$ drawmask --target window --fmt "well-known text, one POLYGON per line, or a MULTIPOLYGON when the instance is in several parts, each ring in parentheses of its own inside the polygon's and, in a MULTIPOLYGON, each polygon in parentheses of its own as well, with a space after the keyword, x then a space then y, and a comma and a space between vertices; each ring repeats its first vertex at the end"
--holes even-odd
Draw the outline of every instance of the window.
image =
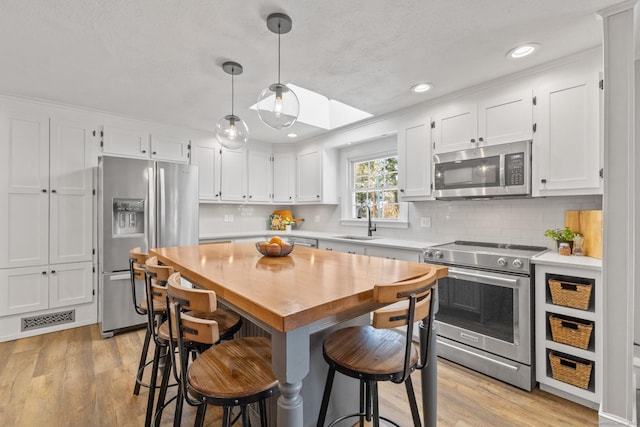
POLYGON ((351 184, 352 218, 367 218, 369 210, 361 207, 369 206, 372 219, 397 220, 401 218, 401 211, 398 199, 397 170, 398 160, 396 155, 371 159, 352 161, 352 177, 351 184))

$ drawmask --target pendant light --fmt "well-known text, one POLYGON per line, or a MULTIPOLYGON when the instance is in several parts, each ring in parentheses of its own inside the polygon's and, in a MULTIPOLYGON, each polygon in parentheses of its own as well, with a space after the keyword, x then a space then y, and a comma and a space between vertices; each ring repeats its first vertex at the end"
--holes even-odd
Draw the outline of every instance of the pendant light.
POLYGON ((238 149, 247 144, 249 133, 246 123, 234 114, 234 76, 243 73, 243 67, 237 63, 231 61, 223 63, 222 67, 225 72, 231 75, 232 86, 231 107, 231 114, 223 117, 216 124, 215 129, 216 139, 221 143, 223 147, 230 149, 238 149))
POLYGON ((270 31, 278 34, 278 82, 271 85, 263 90, 258 97, 257 108, 258 115, 263 122, 268 126, 275 129, 284 129, 293 125, 297 119, 299 114, 299 102, 295 93, 288 87, 280 82, 280 36, 289 32, 292 27, 292 20, 288 15, 280 13, 272 13, 267 18, 267 26, 270 31))

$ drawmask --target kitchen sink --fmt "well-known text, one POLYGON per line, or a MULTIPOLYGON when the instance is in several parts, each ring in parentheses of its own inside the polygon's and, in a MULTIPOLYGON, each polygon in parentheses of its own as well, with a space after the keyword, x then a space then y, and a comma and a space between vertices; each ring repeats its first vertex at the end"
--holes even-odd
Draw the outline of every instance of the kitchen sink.
POLYGON ((335 236, 335 238, 345 239, 352 240, 360 240, 365 241, 378 239, 379 237, 368 236, 352 235, 342 235, 340 236, 335 236))

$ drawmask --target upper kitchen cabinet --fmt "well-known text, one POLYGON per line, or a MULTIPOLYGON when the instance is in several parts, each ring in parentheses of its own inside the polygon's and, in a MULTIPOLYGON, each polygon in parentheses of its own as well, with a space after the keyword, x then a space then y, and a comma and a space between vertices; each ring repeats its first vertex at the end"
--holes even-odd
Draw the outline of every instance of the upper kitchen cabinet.
POLYGON ((531 89, 510 89, 506 90, 484 92, 468 100, 463 99, 441 107, 440 111, 433 116, 431 132, 435 154, 531 139, 533 135, 533 126, 532 122, 533 112, 533 98, 531 89))
POLYGON ((248 163, 247 192, 248 196, 246 201, 250 202, 271 202, 273 189, 273 158, 271 152, 271 144, 255 144, 249 148, 247 158, 248 163))
POLYGON ((223 147, 220 152, 221 163, 220 200, 224 201, 243 202, 247 202, 247 150, 243 148, 236 150, 230 150, 223 147))
POLYGON ((428 118, 422 117, 417 119, 403 121, 400 127, 398 137, 398 184, 400 201, 408 201, 425 200, 430 198, 432 185, 430 129, 428 118))
POLYGON ((190 141, 185 138, 179 138, 164 132, 149 129, 141 125, 132 124, 131 126, 126 127, 105 126, 103 140, 103 147, 102 151, 104 154, 134 158, 150 159, 185 163, 189 162, 190 141))
POLYGON ((30 111, 5 110, 1 113, 0 121, 3 137, 0 146, 1 157, 0 196, 3 200, 0 210, 0 222, 7 232, 0 244, 0 268, 20 267, 92 260, 93 250, 93 179, 92 168, 97 158, 97 125, 54 118, 50 119, 48 113, 34 109, 30 111))
POLYGON ((537 104, 535 108, 535 114, 537 126, 533 147, 533 166, 532 176, 534 196, 594 194, 602 194, 602 183, 601 174, 603 149, 600 136, 600 103, 601 91, 599 87, 599 74, 595 72, 574 74, 562 81, 549 82, 536 90, 537 104))
POLYGON ((283 153, 273 152, 273 201, 276 203, 293 203, 295 200, 295 167, 296 163, 295 154, 292 152, 281 152, 283 153))
POLYGON ((317 146, 311 146, 297 153, 296 160, 296 181, 297 189, 296 202, 311 202, 332 204, 337 203, 337 178, 338 174, 337 165, 337 152, 332 149, 327 149, 317 146))
POLYGON ((220 200, 220 183, 221 179, 220 174, 221 169, 220 165, 221 151, 220 145, 212 138, 208 139, 197 139, 192 142, 191 164, 198 166, 199 176, 199 201, 204 202, 216 201, 220 200))

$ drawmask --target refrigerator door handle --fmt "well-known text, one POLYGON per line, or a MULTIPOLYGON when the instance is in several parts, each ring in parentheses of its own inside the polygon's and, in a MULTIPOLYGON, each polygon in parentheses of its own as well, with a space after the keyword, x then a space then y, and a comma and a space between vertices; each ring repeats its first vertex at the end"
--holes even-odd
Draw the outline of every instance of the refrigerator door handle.
POLYGON ((146 234, 148 242, 148 249, 157 247, 156 242, 156 206, 155 193, 156 195, 155 186, 155 176, 153 167, 148 167, 148 187, 146 217, 146 222, 147 226, 146 230, 146 234))
POLYGON ((157 214, 158 222, 157 233, 158 247, 162 247, 165 246, 164 237, 165 228, 166 224, 165 187, 165 169, 162 167, 158 167, 158 183, 159 187, 157 195, 158 201, 157 205, 158 207, 158 216, 157 214))

